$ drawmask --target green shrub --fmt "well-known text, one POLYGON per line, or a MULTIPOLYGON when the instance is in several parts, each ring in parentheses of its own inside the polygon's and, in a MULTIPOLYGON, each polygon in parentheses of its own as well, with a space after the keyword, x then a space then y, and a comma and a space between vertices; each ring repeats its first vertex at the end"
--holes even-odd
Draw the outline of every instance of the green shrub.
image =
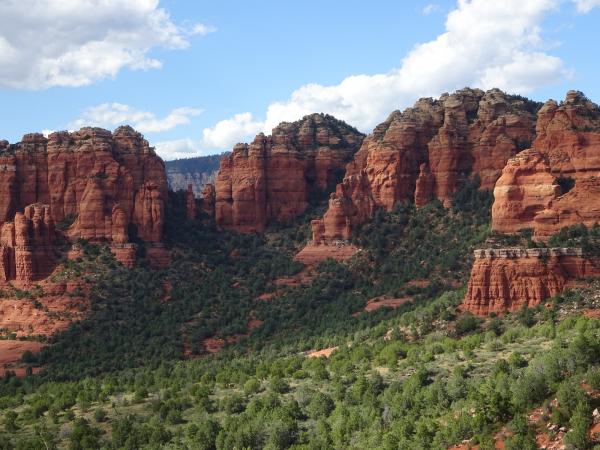
POLYGON ((458 335, 463 335, 478 329, 481 323, 481 319, 477 317, 469 312, 467 312, 460 315, 456 321, 455 328, 458 335))

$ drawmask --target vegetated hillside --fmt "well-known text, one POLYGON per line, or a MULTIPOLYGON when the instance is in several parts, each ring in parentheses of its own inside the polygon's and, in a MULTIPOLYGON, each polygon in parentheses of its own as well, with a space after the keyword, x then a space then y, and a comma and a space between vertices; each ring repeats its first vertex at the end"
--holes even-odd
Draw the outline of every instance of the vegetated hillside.
MULTIPOLYGON (((273 281, 297 274, 302 268, 290 256, 307 239, 309 214, 301 226, 272 228, 264 236, 217 233, 199 221, 185 221, 183 194, 171 194, 165 238, 176 249, 171 268, 155 271, 143 266, 129 271, 116 264, 107 248, 85 244, 82 259, 71 262, 70 271, 82 270, 96 280, 89 317, 58 336, 40 355, 25 354, 24 362, 45 365, 43 374, 19 379, 8 374, 0 383, 0 448, 245 448, 308 449, 353 448, 443 449, 468 439, 488 450, 496 437, 505 441, 505 449, 535 448, 534 439, 563 439, 559 426, 567 427, 565 440, 582 449, 600 381, 600 322, 580 314, 598 301, 594 290, 574 291, 552 301, 550 306, 483 320, 456 310, 462 300, 473 248, 488 238, 491 196, 466 184, 454 198, 454 207, 446 210, 437 202, 420 209, 400 204, 390 213, 380 213, 354 236, 362 251, 346 264, 325 260, 307 285, 280 286, 273 281), (370 298, 411 299, 395 309, 360 312, 370 298), (209 337, 231 343, 210 356, 204 344, 209 337), (334 348, 330 358, 309 358, 305 351, 334 348), (258 300, 263 293, 271 293, 270 300, 258 300), (184 353, 193 360, 180 361, 184 353), (532 413, 541 405, 539 417, 532 413)), ((580 238, 581 232, 556 238, 561 241, 580 238)))
POLYGON ((189 184, 192 184, 195 195, 199 198, 204 185, 208 183, 214 183, 218 171, 221 158, 229 153, 205 156, 166 161, 165 164, 169 186, 172 191, 185 190, 189 184))

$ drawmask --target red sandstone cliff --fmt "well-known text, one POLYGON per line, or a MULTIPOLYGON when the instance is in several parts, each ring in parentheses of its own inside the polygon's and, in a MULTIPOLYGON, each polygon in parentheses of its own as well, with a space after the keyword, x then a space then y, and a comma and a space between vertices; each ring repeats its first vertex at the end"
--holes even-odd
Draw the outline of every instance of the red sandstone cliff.
MULTIPOLYGON (((271 137, 259 134, 251 144, 239 144, 234 147, 232 154, 223 158, 215 186, 215 218, 218 228, 246 232, 259 232, 264 230, 267 224, 274 221, 289 222, 307 209, 311 196, 323 191, 331 190, 342 177, 344 165, 350 160, 362 142, 363 135, 350 126, 327 115, 313 114, 293 123, 283 123, 273 129, 271 137)), ((211 210, 210 202, 205 200, 205 210, 211 210)))
POLYGON ((2 225, 0 235, 0 282, 15 280, 27 283, 41 276, 46 276, 51 272, 55 259, 54 250, 52 246, 55 236, 54 223, 47 205, 36 204, 27 206, 23 213, 17 213, 14 218, 14 222, 7 222, 2 225))
POLYGON ((343 182, 338 185, 329 202, 329 208, 320 223, 314 222, 312 226, 315 233, 314 242, 348 238, 353 229, 370 218, 379 207, 390 211, 397 202, 412 201, 421 207, 434 197, 448 204, 452 195, 468 177, 476 174, 480 177, 482 189, 491 189, 508 159, 532 143, 535 133, 535 104, 518 97, 508 95, 496 89, 487 91, 464 89, 451 95, 445 94, 438 100, 421 99, 411 108, 394 112, 367 137, 352 162, 348 164, 343 182))
POLYGON ((600 109, 579 92, 570 90, 564 102, 558 104, 552 100, 547 102, 539 112, 536 129, 537 135, 532 148, 519 154, 508 162, 496 184, 494 192, 495 199, 492 211, 492 225, 494 230, 510 234, 524 228, 532 228, 537 238, 546 238, 563 227, 581 223, 590 226, 600 221, 600 182, 597 177, 600 169, 600 109))
POLYGON ((475 251, 475 259, 462 308, 477 314, 486 314, 493 312, 515 311, 525 306, 535 306, 550 297, 561 293, 569 282, 582 278, 600 275, 600 266, 585 258, 580 249, 488 249, 475 251))
POLYGON ((108 242, 120 250, 116 251, 118 258, 129 261, 135 254, 135 249, 130 245, 131 233, 152 245, 161 241, 164 221, 164 202, 167 186, 164 164, 142 136, 129 127, 120 127, 113 133, 97 128, 85 128, 73 133, 64 132, 54 133, 47 138, 40 134, 26 134, 21 142, 10 146, 6 141, 0 142, 0 222, 2 233, 3 278, 30 281, 44 276, 50 250, 54 224, 71 240, 82 239, 108 242), (19 233, 24 237, 20 242, 19 233))

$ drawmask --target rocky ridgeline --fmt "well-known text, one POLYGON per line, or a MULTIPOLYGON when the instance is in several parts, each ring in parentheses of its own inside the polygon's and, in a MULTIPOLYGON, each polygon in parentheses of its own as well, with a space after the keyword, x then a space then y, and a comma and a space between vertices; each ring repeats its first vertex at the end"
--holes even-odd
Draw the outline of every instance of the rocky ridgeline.
POLYGON ((481 249, 474 252, 475 261, 472 270, 465 299, 462 308, 477 314, 486 314, 494 312, 516 311, 524 306, 531 307, 539 304, 548 298, 561 293, 571 283, 583 278, 600 276, 600 266, 599 261, 586 258, 581 248, 538 248, 532 249, 511 248, 507 249, 481 249))
POLYGON ((84 128, 74 133, 64 132, 53 133, 47 138, 40 134, 26 134, 21 142, 10 145, 5 141, 0 141, 0 224, 2 228, 2 239, 0 246, 2 270, 0 276, 5 281, 28 282, 42 278, 47 275, 55 259, 52 244, 57 231, 73 243, 80 238, 95 242, 107 242, 114 246, 117 257, 129 265, 135 260, 135 246, 131 245, 132 239, 139 239, 149 244, 148 257, 164 264, 168 257, 161 245, 167 187, 164 164, 142 136, 129 127, 119 127, 114 133, 98 128, 84 128))
MULTIPOLYGON (((492 209, 492 229, 501 233, 511 234, 523 229, 533 229, 535 239, 543 241, 564 227, 581 224, 591 227, 600 221, 600 109, 579 91, 569 91, 564 102, 549 101, 539 110, 536 126, 536 137, 531 148, 521 152, 507 162, 494 188, 494 203, 492 209)), ((562 291, 575 279, 600 275, 596 262, 585 258, 578 249, 551 249, 539 256, 540 249, 522 249, 517 252, 509 250, 510 254, 519 254, 516 258, 497 257, 498 250, 481 250, 477 253, 463 307, 478 314, 518 309, 524 305, 533 306, 562 291)))
MULTIPOLYGON (((328 115, 313 114, 293 123, 285 122, 274 128, 270 137, 259 133, 251 144, 237 144, 230 155, 223 157, 215 185, 214 194, 215 220, 218 228, 246 232, 262 232, 269 223, 276 221, 288 223, 307 210, 311 197, 332 189, 342 177, 345 164, 349 162, 359 147, 364 136, 355 129, 328 115)), ((213 202, 208 196, 212 193, 209 186, 205 191, 204 202, 210 210, 213 202)))
MULTIPOLYGON (((203 211, 214 215, 218 228, 245 232, 262 232, 270 222, 289 222, 307 209, 310 197, 316 191, 330 190, 329 207, 323 218, 311 222, 313 237, 311 248, 349 239, 358 226, 372 218, 378 209, 390 210, 399 202, 413 202, 418 208, 437 198, 448 207, 454 194, 468 179, 479 178, 481 189, 494 189, 492 228, 501 233, 514 233, 525 228, 533 229, 535 238, 542 241, 563 227, 579 223, 590 226, 600 220, 600 151, 600 110, 580 92, 570 91, 563 102, 549 101, 543 105, 493 89, 487 92, 468 88, 433 99, 420 99, 413 107, 394 112, 367 137, 328 116, 312 115, 292 124, 280 124, 269 137, 259 134, 252 144, 239 144, 222 162, 215 186, 207 185, 203 194, 203 211), (333 190, 333 183, 345 163, 345 175, 333 190)), ((580 255, 570 253, 537 255, 538 250, 520 250, 513 256, 480 257, 476 259, 464 308, 477 312, 511 310, 524 304, 533 305, 558 292, 574 277, 594 272, 580 255), (550 265, 540 263, 548 257, 550 265)))
POLYGON ((353 160, 347 165, 345 177, 329 200, 329 208, 323 218, 312 223, 314 243, 324 243, 337 239, 348 239, 354 229, 373 216, 376 210, 382 208, 389 211, 399 202, 413 202, 419 207, 436 198, 448 205, 452 196, 469 176, 479 175, 482 189, 491 189, 509 158, 531 145, 535 136, 535 112, 537 105, 522 98, 508 95, 496 89, 485 92, 477 89, 464 89, 452 94, 444 94, 438 99, 422 99, 403 112, 395 111, 366 138, 353 160))
POLYGON ((536 138, 531 149, 525 150, 507 162, 494 189, 495 200, 492 211, 492 228, 504 233, 514 233, 521 229, 530 228, 534 230, 535 237, 543 239, 558 231, 563 227, 581 223, 592 227, 600 218, 600 113, 600 109, 580 92, 570 91, 560 104, 551 99, 539 110, 536 128, 536 138))
POLYGON ((491 249, 476 249, 474 252, 474 259, 492 259, 496 258, 503 259, 534 258, 542 258, 568 256, 575 257, 583 257, 583 250, 579 248, 517 248, 491 249))

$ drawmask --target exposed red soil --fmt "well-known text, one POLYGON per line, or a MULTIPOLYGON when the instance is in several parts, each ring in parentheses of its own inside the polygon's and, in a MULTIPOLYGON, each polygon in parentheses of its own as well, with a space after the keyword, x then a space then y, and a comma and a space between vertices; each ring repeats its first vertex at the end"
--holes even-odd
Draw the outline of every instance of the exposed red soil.
POLYGON ((316 275, 314 268, 314 266, 310 265, 312 266, 307 266, 298 273, 290 277, 285 277, 279 278, 273 282, 276 286, 285 287, 296 287, 310 284, 316 275))
POLYGON ((276 290, 276 291, 268 293, 264 293, 257 297, 256 300, 261 301, 267 301, 272 300, 272 299, 277 297, 282 294, 282 290, 276 290))
POLYGON ((89 305, 86 299, 70 290, 71 294, 66 292, 58 295, 50 294, 43 294, 33 299, 11 297, 0 299, 0 328, 13 332, 19 337, 35 335, 43 335, 48 336, 65 329, 74 321, 82 319, 89 305))
POLYGON ((430 285, 430 281, 428 280, 422 279, 418 279, 416 280, 412 280, 404 284, 405 287, 412 287, 425 288, 429 286, 430 285))
MULTIPOLYGON (((23 353, 28 350, 35 353, 39 351, 46 345, 40 342, 30 341, 4 340, 0 340, 0 376, 3 376, 9 370, 15 372, 17 376, 25 376, 26 367, 23 365, 18 363, 23 353)), ((37 372, 41 369, 38 367, 33 368, 33 373, 37 372)))
MULTIPOLYGON (((247 328, 247 332, 224 337, 219 337, 215 336, 202 340, 202 347, 206 353, 213 354, 218 353, 226 344, 230 344, 238 342, 241 339, 249 336, 252 331, 260 327, 265 322, 252 316, 251 316, 248 322, 247 328)), ((183 334, 184 334, 183 338, 184 344, 183 356, 186 360, 200 356, 193 353, 192 349, 184 329, 183 334)), ((188 323, 189 326, 193 321, 188 323)))
POLYGON ((323 261, 329 258, 339 261, 345 261, 349 259, 357 253, 359 249, 353 245, 339 242, 339 244, 316 245, 312 243, 307 244, 296 256, 294 259, 308 266, 314 266, 323 261))
POLYGON ((377 297, 369 300, 363 310, 355 313, 354 312, 353 316, 357 316, 363 312, 370 312, 375 311, 383 307, 395 309, 411 301, 412 301, 412 297, 394 298, 388 298, 381 296, 383 297, 377 297))
MULTIPOLYGON (((316 276, 316 266, 321 262, 329 258, 342 262, 347 260, 357 253, 359 249, 349 244, 325 245, 316 245, 309 243, 295 256, 294 260, 302 263, 306 266, 298 273, 289 277, 281 277, 274 281, 274 285, 281 287, 297 287, 310 284, 316 276)), ((282 294, 281 289, 274 292, 261 294, 257 299, 263 301, 270 300, 282 294)))
POLYGON ((590 440, 591 440, 596 443, 600 442, 600 422, 593 424, 590 428, 589 432, 590 440))
POLYGON ((224 346, 226 343, 226 341, 222 339, 218 338, 208 338, 203 341, 203 347, 206 352, 212 354, 218 353, 224 346))
POLYGON ((479 448, 479 446, 478 445, 474 445, 467 442, 465 443, 463 443, 450 447, 449 450, 478 450, 479 448))
POLYGON ((248 331, 252 331, 255 329, 259 328, 264 322, 264 321, 255 318, 251 318, 248 323, 248 331))
POLYGON ((589 309, 584 312, 584 316, 589 317, 587 318, 599 319, 600 321, 600 310, 596 309, 589 309))
POLYGON ((322 357, 326 357, 326 358, 330 357, 333 352, 339 348, 340 347, 337 346, 333 347, 327 348, 320 350, 312 350, 304 353, 306 357, 311 358, 322 357))

